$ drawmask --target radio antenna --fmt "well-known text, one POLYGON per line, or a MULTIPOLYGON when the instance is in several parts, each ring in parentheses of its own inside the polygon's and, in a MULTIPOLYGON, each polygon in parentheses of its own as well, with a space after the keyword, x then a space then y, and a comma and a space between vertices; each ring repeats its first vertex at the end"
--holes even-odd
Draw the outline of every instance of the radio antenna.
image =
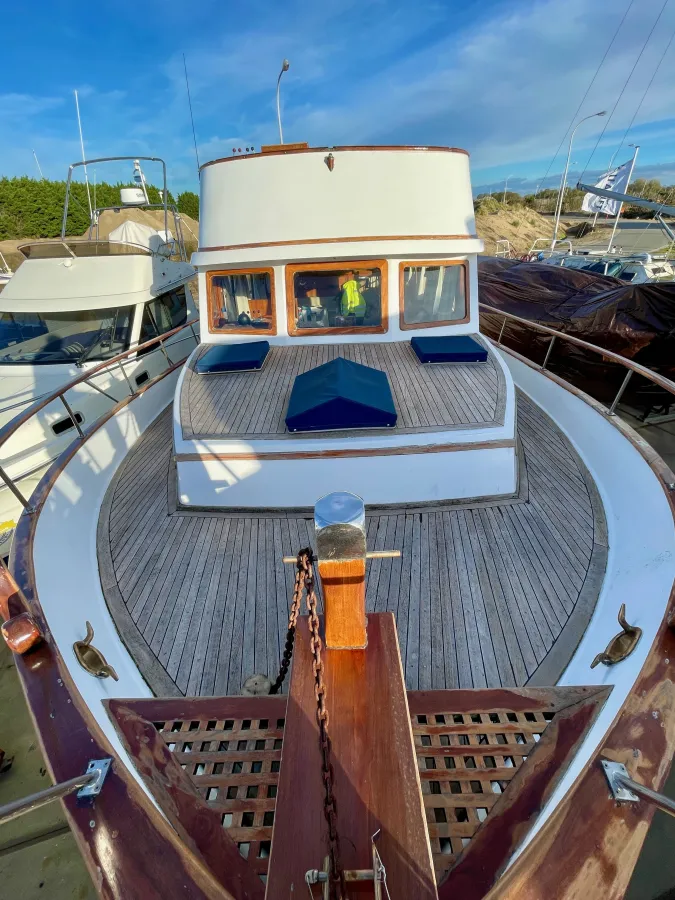
POLYGON ((189 105, 192 129, 198 175, 200 167, 194 122, 190 91, 186 63, 185 55, 183 52, 183 57, 185 77, 188 100, 189 105))

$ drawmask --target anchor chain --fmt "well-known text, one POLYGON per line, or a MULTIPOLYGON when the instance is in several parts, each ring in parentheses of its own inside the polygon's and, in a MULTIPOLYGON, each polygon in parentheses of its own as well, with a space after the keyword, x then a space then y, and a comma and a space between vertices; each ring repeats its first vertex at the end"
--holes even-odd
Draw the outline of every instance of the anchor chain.
POLYGON ((275 681, 270 690, 270 694, 277 694, 280 690, 288 672, 293 653, 297 620, 299 614, 304 584, 305 563, 311 564, 311 548, 306 548, 298 552, 296 564, 297 569, 292 599, 285 645, 279 672, 275 681))
POLYGON ((321 656, 323 644, 320 636, 312 552, 309 547, 298 552, 297 569, 285 648, 278 677, 269 693, 277 693, 281 686, 287 673, 293 653, 297 620, 304 590, 309 615, 310 647, 313 658, 312 668, 315 680, 315 694, 317 702, 317 718, 322 759, 321 772, 324 789, 324 815, 328 826, 329 882, 331 900, 346 900, 346 885, 340 857, 340 842, 337 827, 337 804, 334 792, 334 771, 331 759, 331 742, 328 732, 329 715, 326 704, 326 687, 323 677, 324 666, 321 656))

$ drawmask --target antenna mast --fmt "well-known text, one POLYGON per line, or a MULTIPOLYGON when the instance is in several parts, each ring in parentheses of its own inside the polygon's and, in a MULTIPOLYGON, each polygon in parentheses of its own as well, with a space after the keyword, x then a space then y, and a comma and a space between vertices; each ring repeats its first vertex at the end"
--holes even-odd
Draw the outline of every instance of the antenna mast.
POLYGON ((189 84, 185 55, 183 52, 183 57, 185 77, 188 100, 190 112, 192 131, 197 165, 198 175, 200 166, 199 163, 198 151, 196 137, 193 114, 189 84))
POLYGON ((33 148, 32 152, 34 156, 41 180, 44 179, 44 176, 38 160, 38 158, 36 154, 36 152, 33 148))
MULTIPOLYGON (((83 139, 78 96, 78 92, 76 89, 74 92, 76 108, 81 149, 83 164, 86 160, 83 139)), ((84 172, 87 194, 90 217, 90 221, 92 216, 92 207, 87 170, 86 163, 84 166, 84 172)))

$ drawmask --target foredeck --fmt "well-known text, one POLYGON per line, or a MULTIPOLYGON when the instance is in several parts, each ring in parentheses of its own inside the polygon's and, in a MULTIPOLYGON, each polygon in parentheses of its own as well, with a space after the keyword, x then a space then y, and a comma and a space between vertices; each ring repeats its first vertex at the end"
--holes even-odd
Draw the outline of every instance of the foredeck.
POLYGON ((485 363, 421 366, 408 341, 340 344, 299 344, 271 347, 263 369, 259 372, 211 375, 197 375, 193 368, 194 363, 209 347, 205 344, 186 368, 181 394, 181 421, 184 439, 227 438, 254 439, 294 437, 286 427, 284 419, 295 377, 338 356, 384 371, 388 376, 398 416, 397 426, 386 433, 414 433, 472 427, 500 426, 504 420, 505 398, 505 378, 491 351, 485 363))
MULTIPOLYGON (((509 500, 367 509, 369 548, 401 550, 401 558, 371 561, 367 575, 367 609, 395 612, 407 687, 414 690, 554 684, 571 656, 592 613, 605 570, 606 530, 601 503, 592 479, 567 440, 537 406, 519 394, 518 415, 521 455, 519 495, 509 500)), ((170 409, 149 428, 119 470, 102 507, 98 532, 98 552, 102 586, 116 625, 148 683, 157 694, 218 695, 239 693, 244 679, 256 672, 276 676, 285 637, 295 567, 283 564, 282 558, 313 542, 312 511, 189 512, 176 508, 170 409)))

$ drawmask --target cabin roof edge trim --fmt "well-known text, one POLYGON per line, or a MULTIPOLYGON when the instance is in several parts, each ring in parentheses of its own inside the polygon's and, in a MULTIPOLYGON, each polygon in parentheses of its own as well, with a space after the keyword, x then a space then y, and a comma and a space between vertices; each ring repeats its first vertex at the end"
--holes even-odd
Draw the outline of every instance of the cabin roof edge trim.
POLYGON ((442 146, 407 145, 356 145, 313 147, 294 147, 290 144, 288 149, 278 149, 254 153, 245 153, 214 159, 203 164, 199 167, 199 172, 208 167, 221 163, 231 162, 237 160, 283 155, 336 152, 361 152, 365 151, 382 152, 408 151, 457 153, 470 156, 469 151, 462 148, 442 146))

